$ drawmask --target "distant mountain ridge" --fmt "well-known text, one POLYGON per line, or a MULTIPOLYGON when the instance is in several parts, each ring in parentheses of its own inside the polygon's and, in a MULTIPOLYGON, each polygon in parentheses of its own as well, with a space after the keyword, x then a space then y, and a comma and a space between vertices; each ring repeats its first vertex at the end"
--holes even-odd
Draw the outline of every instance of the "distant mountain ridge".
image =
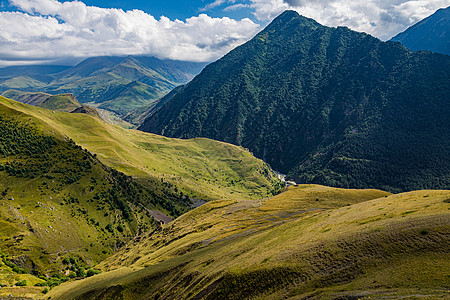
POLYGON ((36 75, 46 75, 58 73, 70 68, 70 66, 50 65, 29 65, 24 66, 11 66, 0 68, 0 78, 6 77, 10 78, 16 76, 20 76, 27 75, 31 76, 36 75))
POLYGON ((341 187, 364 188, 378 188, 395 192, 426 188, 450 188, 450 105, 448 98, 450 91, 450 57, 443 55, 423 52, 413 53, 397 43, 381 41, 367 34, 355 32, 344 27, 332 28, 324 26, 293 11, 286 11, 250 41, 232 51, 218 61, 207 66, 204 70, 143 123, 141 130, 177 138, 207 137, 244 146, 278 170, 301 183, 315 183, 341 187))
POLYGON ((169 60, 161 60, 154 57, 136 56, 122 57, 97 57, 89 58, 72 67, 54 66, 41 66, 11 67, 0 69, 0 92, 12 89, 30 92, 44 92, 52 94, 60 94, 73 93, 82 104, 88 102, 100 107, 114 112, 121 116, 126 115, 138 107, 149 104, 165 95, 178 85, 186 83, 201 71, 205 63, 186 62, 169 60))
POLYGON ((450 55, 450 7, 440 9, 432 15, 410 27, 408 29, 392 38, 391 41, 396 41, 400 42, 405 46, 413 51, 424 50, 450 55))

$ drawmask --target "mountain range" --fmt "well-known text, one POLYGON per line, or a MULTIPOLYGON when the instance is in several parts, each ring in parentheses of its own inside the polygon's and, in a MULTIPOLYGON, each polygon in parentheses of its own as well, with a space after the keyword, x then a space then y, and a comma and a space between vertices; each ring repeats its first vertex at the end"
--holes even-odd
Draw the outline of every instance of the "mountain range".
POLYGON ((396 41, 400 42, 409 49, 414 51, 425 50, 450 55, 450 7, 440 9, 433 14, 392 38, 391 41, 396 41))
POLYGON ((137 56, 117 57, 111 56, 109 57, 97 57, 89 58, 72 67, 56 66, 31 66, 9 67, 0 69, 0 92, 10 89, 14 89, 26 92, 44 92, 52 94, 64 94, 71 93, 82 103, 87 103, 114 112, 120 116, 124 116, 139 107, 148 104, 162 97, 178 85, 186 83, 202 70, 205 64, 167 60, 160 60, 153 57, 137 56))
MULTIPOLYGON (((331 28, 287 10, 254 38, 203 69, 203 64, 178 62, 147 57, 94 57, 74 66, 28 66, 0 68, 0 292, 0 299, 335 299, 447 298, 448 294, 450 211, 450 56, 426 51, 414 52, 398 42, 383 42, 371 36, 342 27, 331 28), (297 182, 285 182, 284 175, 272 170, 271 165, 297 182), (137 131, 128 122, 141 125, 137 131)), ((421 26, 423 30, 443 31, 442 26, 421 26)))
POLYGON ((139 129, 145 131, 179 138, 206 137, 244 146, 273 167, 299 183, 315 183, 341 187, 365 188, 370 187, 396 192, 427 188, 450 188, 450 105, 448 98, 450 91, 450 56, 424 52, 412 52, 396 42, 383 42, 367 34, 355 32, 345 27, 332 28, 324 26, 293 11, 286 11, 250 41, 228 53, 225 57, 207 66, 202 72, 146 119, 139 129))

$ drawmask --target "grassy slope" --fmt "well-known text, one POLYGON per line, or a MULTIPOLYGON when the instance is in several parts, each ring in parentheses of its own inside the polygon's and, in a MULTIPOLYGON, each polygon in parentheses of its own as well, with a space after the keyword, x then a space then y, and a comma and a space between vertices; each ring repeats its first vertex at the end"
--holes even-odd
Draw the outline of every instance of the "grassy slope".
POLYGON ((51 110, 55 110, 67 112, 70 112, 80 107, 81 107, 81 105, 75 97, 71 94, 58 94, 60 95, 55 95, 51 96, 41 104, 38 106, 40 107, 51 110))
POLYGON ((8 90, 1 95, 4 97, 9 98, 17 101, 35 106, 41 107, 46 109, 62 111, 66 112, 70 112, 82 106, 75 97, 71 94, 63 94, 53 95, 45 93, 37 92, 25 92, 14 90, 8 90))
POLYGON ((448 289, 449 249, 448 233, 450 229, 449 207, 450 191, 419 191, 394 195, 374 190, 343 190, 311 185, 292 187, 288 192, 267 200, 245 201, 219 201, 211 202, 182 216, 169 226, 143 237, 102 264, 104 268, 114 270, 85 280, 62 285, 48 294, 54 299, 83 299, 87 298, 104 299, 160 298, 167 299, 276 299, 287 298, 300 299, 307 296, 317 299, 333 299, 337 297, 378 298, 405 295, 435 299, 444 297, 448 289))
MULTIPOLYGON (((139 187, 123 176, 106 167, 87 151, 74 144, 39 120, 7 107, 0 105, 0 114, 3 134, 14 136, 15 141, 2 140, 0 151, 0 191, 0 229, 1 247, 10 254, 22 256, 21 266, 28 270, 47 271, 53 268, 53 258, 66 253, 78 253, 89 254, 87 259, 98 262, 108 255, 103 250, 110 253, 123 241, 139 232, 139 228, 149 228, 150 219, 142 208, 136 207, 131 203, 127 203, 130 216, 126 217, 116 205, 118 200, 131 201, 131 195, 125 197, 120 189, 126 189, 129 194, 139 187), (110 223, 116 226, 121 223, 124 228, 123 232, 114 231, 113 235, 101 229, 110 223), (112 189, 117 190, 113 205, 109 201, 112 189)), ((151 204, 143 201, 144 206, 151 204)))
MULTIPOLYGON (((70 256, 78 257, 84 266, 93 266, 110 255, 134 236, 155 226, 155 222, 145 208, 154 209, 173 214, 179 207, 180 196, 162 183, 154 181, 152 190, 137 184, 127 177, 107 167, 86 150, 82 149, 62 134, 35 117, 23 113, 0 103, 0 250, 9 255, 7 260, 29 273, 39 275, 59 273, 63 274, 64 267, 62 260, 70 256)), ((36 292, 36 289, 10 287, 18 281, 26 278, 28 286, 43 281, 28 274, 19 274, 3 262, 0 266, 0 285, 6 285, 9 289, 0 289, 0 297, 6 290, 8 294, 20 295, 36 292)), ((23 105, 15 101, 15 105, 23 105)))
POLYGON ((273 178, 273 174, 265 163, 255 158, 251 154, 240 147, 207 139, 195 139, 187 140, 171 139, 134 130, 128 130, 105 123, 98 119, 81 114, 54 113, 50 111, 18 103, 4 98, 0 98, 2 104, 38 118, 59 132, 63 132, 78 144, 92 152, 98 154, 99 159, 105 164, 129 175, 140 178, 144 183, 149 178, 162 178, 166 181, 176 185, 182 192, 192 197, 208 200, 217 199, 253 199, 265 197, 272 191, 276 182, 273 178))

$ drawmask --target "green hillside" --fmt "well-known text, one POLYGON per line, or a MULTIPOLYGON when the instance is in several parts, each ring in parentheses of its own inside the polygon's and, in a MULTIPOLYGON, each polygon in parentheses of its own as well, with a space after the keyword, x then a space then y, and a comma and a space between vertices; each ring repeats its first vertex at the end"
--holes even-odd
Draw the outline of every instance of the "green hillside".
POLYGON ((51 110, 56 110, 60 111, 69 112, 73 111, 76 109, 81 107, 81 105, 75 97, 71 94, 61 94, 57 95, 53 95, 51 96, 38 106, 40 107, 51 110))
POLYGON ((239 147, 206 139, 184 140, 173 140, 132 130, 127 130, 105 123, 100 119, 86 114, 51 111, 0 97, 0 250, 4 258, 0 265, 0 297, 9 295, 34 297, 43 291, 73 277, 85 277, 84 271, 90 269, 123 246, 134 237, 155 228, 156 220, 167 222, 169 216, 175 217, 204 202, 195 199, 254 199, 271 195, 282 185, 267 165, 239 147), (116 167, 132 177, 127 176, 105 165, 116 167))
POLYGON ((235 49, 219 60, 207 66, 201 73, 146 120, 139 129, 176 138, 206 137, 239 145, 247 148, 274 168, 299 183, 316 183, 334 186, 358 188, 377 188, 396 192, 420 189, 450 189, 450 103, 447 98, 450 93, 450 56, 424 52, 413 53, 397 43, 381 41, 367 34, 355 32, 343 27, 334 28, 326 27, 293 11, 286 11, 249 42, 235 49))
POLYGON ((180 140, 167 138, 134 130, 129 130, 116 126, 108 124, 97 118, 93 118, 84 114, 71 114, 47 110, 15 102, 4 98, 0 98, 1 104, 35 117, 76 142, 79 145, 93 153, 106 165, 134 177, 144 184, 155 179, 164 181, 167 185, 176 186, 179 191, 192 198, 206 200, 229 199, 253 199, 266 197, 276 191, 281 184, 267 164, 253 157, 251 153, 240 147, 207 139, 180 140))
MULTIPOLYGON (((95 155, 79 146, 65 135, 34 116, 22 112, 13 108, 23 104, 0 98, 0 246, 2 261, 0 265, 0 284, 14 290, 13 285, 18 286, 17 282, 26 280, 25 286, 41 283, 41 291, 46 286, 52 287, 69 278, 71 269, 75 277, 86 277, 84 270, 95 265, 116 251, 132 238, 156 226, 156 222, 152 215, 152 210, 157 210, 175 217, 187 210, 190 202, 171 187, 158 180, 148 180, 148 184, 144 186, 127 176, 102 164, 95 155), (12 107, 4 104, 9 103, 12 107)), ((0 294, 8 290, 1 289, 0 294)))
POLYGON ((45 93, 39 92, 25 92, 14 90, 8 90, 1 94, 4 97, 8 98, 24 103, 44 108, 51 110, 55 110, 67 112, 70 112, 82 106, 75 97, 71 94, 63 94, 53 95, 45 93))
POLYGON ((98 266, 107 272, 81 281, 62 284, 47 295, 53 299, 289 299, 358 299, 415 298, 436 299, 446 297, 448 292, 449 240, 445 237, 450 230, 449 215, 450 191, 422 191, 393 195, 378 190, 343 190, 314 185, 303 185, 290 188, 287 192, 266 200, 240 201, 213 201, 184 215, 170 225, 138 237, 124 249, 98 266))
POLYGON ((5 78, 10 78, 17 77, 22 75, 26 75, 40 77, 44 77, 44 76, 62 72, 70 67, 69 66, 53 65, 21 65, 17 66, 11 66, 0 68, 0 81, 5 78))
POLYGON ((0 90, 16 89, 21 90, 33 90, 37 91, 41 90, 47 85, 46 83, 39 80, 30 76, 25 75, 21 75, 21 76, 14 77, 12 78, 8 78, 0 83, 0 90))

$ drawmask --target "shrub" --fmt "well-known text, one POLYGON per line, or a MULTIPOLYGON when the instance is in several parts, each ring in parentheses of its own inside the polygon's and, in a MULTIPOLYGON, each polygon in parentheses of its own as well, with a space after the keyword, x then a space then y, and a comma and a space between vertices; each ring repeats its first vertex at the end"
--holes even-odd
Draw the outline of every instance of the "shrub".
POLYGON ((40 283, 36 283, 35 286, 40 287, 42 287, 47 286, 47 282, 38 282, 40 283))
POLYGON ((102 273, 101 272, 100 270, 91 269, 90 268, 87 272, 86 276, 89 277, 102 273))
POLYGON ((86 273, 85 268, 81 267, 78 269, 77 269, 76 273, 77 277, 85 277, 86 275, 86 273))
POLYGON ((22 280, 17 282, 14 284, 17 286, 27 286, 27 281, 26 280, 22 280))
POLYGON ((106 224, 108 225, 104 228, 109 232, 112 233, 113 232, 113 228, 111 224, 106 224))

